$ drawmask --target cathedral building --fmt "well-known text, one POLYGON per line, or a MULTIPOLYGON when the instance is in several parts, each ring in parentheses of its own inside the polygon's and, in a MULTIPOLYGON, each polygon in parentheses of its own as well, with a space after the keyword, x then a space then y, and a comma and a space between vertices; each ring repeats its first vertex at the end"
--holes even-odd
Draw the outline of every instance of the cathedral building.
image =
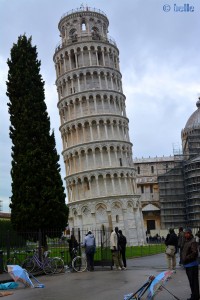
POLYGON ((159 233, 162 229, 165 230, 171 227, 176 228, 189 226, 195 228, 200 228, 200 100, 199 98, 196 104, 197 108, 187 121, 185 127, 181 132, 182 146, 182 150, 174 153, 174 155, 169 157, 144 158, 140 159, 134 159, 134 165, 136 169, 136 174, 137 192, 141 194, 141 201, 145 230, 149 233, 153 231, 159 233))
POLYGON ((195 228, 200 228, 200 99, 196 102, 197 108, 187 121, 185 127, 181 132, 182 144, 182 155, 177 156, 178 159, 174 168, 165 174, 159 177, 158 180, 160 192, 160 198, 162 215, 161 216, 161 227, 170 227, 189 226, 195 228))
POLYGON ((60 116, 60 129, 63 145, 63 155, 66 171, 66 183, 68 195, 69 215, 69 227, 74 228, 81 228, 86 229, 103 228, 111 230, 117 226, 124 232, 130 245, 137 245, 145 242, 145 234, 140 196, 137 192, 136 181, 136 174, 132 158, 132 144, 129 138, 129 122, 126 112, 126 98, 123 92, 122 83, 122 76, 119 63, 119 50, 116 43, 108 34, 109 21, 105 13, 97 9, 82 6, 63 15, 58 25, 61 41, 57 47, 53 58, 56 71, 56 84, 58 92, 58 108, 60 116))

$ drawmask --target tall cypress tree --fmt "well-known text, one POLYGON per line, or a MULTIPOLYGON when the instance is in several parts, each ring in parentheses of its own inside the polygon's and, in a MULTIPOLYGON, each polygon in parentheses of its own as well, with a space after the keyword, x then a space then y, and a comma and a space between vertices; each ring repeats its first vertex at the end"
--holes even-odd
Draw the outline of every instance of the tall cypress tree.
POLYGON ((12 179, 11 214, 11 221, 14 229, 18 231, 26 229, 31 231, 40 229, 45 230, 52 228, 57 228, 62 229, 67 225, 68 209, 65 203, 65 195, 62 180, 60 174, 59 156, 56 149, 54 132, 50 133, 50 123, 45 102, 44 82, 40 73, 41 62, 37 58, 37 51, 36 46, 32 46, 32 39, 24 35, 18 37, 17 44, 13 44, 11 51, 11 57, 7 62, 9 68, 7 86, 7 95, 10 99, 8 104, 11 124, 10 129, 10 137, 12 141, 12 160, 11 175, 12 179))

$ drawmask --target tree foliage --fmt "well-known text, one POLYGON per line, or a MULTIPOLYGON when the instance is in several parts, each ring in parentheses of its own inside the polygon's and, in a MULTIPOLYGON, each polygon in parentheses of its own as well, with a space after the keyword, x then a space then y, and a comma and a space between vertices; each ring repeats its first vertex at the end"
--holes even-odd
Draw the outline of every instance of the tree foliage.
POLYGON ((65 203, 65 196, 64 189, 60 173, 59 156, 56 149, 54 132, 50 132, 50 119, 47 112, 45 101, 44 82, 40 73, 41 62, 37 58, 37 50, 36 46, 32 46, 32 39, 24 35, 18 37, 17 43, 12 46, 11 53, 11 57, 7 62, 9 67, 7 85, 7 95, 10 99, 8 104, 11 124, 10 129, 10 137, 12 141, 12 160, 11 175, 12 179, 11 214, 11 221, 14 229, 19 231, 24 230, 46 230, 50 228, 63 228, 67 225, 68 209, 65 203))

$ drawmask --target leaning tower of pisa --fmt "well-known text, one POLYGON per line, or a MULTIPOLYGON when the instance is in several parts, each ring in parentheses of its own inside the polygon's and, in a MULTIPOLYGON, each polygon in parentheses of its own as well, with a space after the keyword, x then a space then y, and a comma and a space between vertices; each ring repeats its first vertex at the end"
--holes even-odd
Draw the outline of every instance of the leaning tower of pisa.
POLYGON ((61 40, 55 51, 54 58, 57 79, 56 83, 58 94, 58 106, 61 124, 60 129, 63 145, 63 155, 66 171, 66 183, 68 195, 68 202, 70 211, 69 218, 69 226, 75 228, 95 229, 103 227, 109 229, 118 226, 126 235, 130 244, 134 245, 145 241, 145 235, 139 195, 135 195, 136 189, 135 173, 132 160, 132 145, 129 139, 128 119, 126 114, 125 99, 122 87, 122 78, 119 65, 119 51, 114 40, 108 36, 109 21, 105 13, 97 9, 88 7, 82 7, 64 14, 58 24, 61 40))

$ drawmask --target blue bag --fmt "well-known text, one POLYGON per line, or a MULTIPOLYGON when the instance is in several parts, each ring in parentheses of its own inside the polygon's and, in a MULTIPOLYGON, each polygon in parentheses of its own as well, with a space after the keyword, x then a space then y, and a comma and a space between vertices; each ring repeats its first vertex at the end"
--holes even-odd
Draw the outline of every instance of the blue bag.
POLYGON ((13 289, 17 288, 19 284, 15 282, 8 282, 6 283, 1 283, 0 286, 0 290, 6 290, 13 289))

